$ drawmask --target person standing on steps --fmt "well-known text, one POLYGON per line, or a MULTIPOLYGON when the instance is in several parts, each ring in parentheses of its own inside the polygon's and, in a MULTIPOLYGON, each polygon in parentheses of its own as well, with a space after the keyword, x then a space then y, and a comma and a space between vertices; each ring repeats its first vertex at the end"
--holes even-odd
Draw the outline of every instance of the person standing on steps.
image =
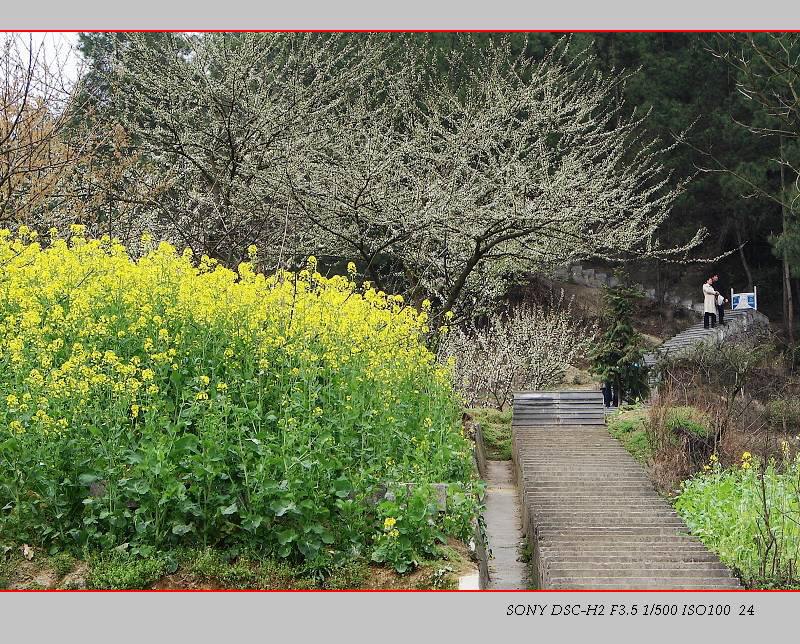
POLYGON ((604 401, 604 405, 606 408, 617 407, 619 406, 619 399, 617 389, 612 381, 607 381, 602 384, 601 389, 603 393, 604 401))
POLYGON ((714 281, 714 277, 710 277, 704 284, 702 288, 704 296, 704 328, 709 328, 709 324, 713 329, 716 325, 717 305, 716 297, 720 295, 715 289, 713 285, 714 281))
POLYGON ((721 326, 725 326, 724 317, 724 308, 728 300, 721 295, 717 295, 716 300, 718 316, 718 324, 721 326))
POLYGON ((725 326, 724 317, 724 304, 729 301, 720 294, 720 290, 718 285, 719 279, 719 275, 716 274, 712 276, 712 285, 717 293, 715 301, 717 317, 717 323, 721 326, 725 326))

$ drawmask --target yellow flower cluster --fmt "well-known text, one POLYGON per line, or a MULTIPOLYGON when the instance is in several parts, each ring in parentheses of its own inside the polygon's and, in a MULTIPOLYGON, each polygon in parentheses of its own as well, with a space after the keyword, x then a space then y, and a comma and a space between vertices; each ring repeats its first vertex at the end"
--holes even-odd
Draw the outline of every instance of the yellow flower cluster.
POLYGON ((710 472, 713 470, 719 471, 719 462, 716 453, 712 453, 709 458, 709 462, 703 465, 703 472, 710 472))
MULTIPOLYGON (((211 259, 143 238, 144 256, 134 261, 123 246, 111 238, 86 239, 80 226, 72 228, 69 242, 53 236, 44 247, 28 232, 17 237, 0 230, 0 463, 0 488, 8 494, 0 502, 0 534, 60 547, 67 543, 115 544, 218 543, 257 544, 278 557, 307 556, 319 549, 352 548, 352 540, 337 545, 338 535, 351 535, 353 504, 374 513, 365 500, 388 481, 454 483, 471 495, 472 463, 468 441, 459 430, 461 414, 447 368, 439 365, 424 343, 430 305, 418 311, 399 298, 353 282, 353 266, 346 276, 322 277, 313 257, 300 273, 258 274, 248 262, 231 271, 211 259), (113 481, 99 497, 91 492, 92 481, 113 481)), ((397 519, 387 517, 381 536, 395 544, 403 544, 397 519)), ((475 505, 463 504, 462 515, 472 515, 475 505)))
MULTIPOLYGON (((283 272, 270 276, 255 273, 250 263, 242 263, 235 272, 204 256, 196 266, 191 252, 178 253, 172 245, 142 239, 153 250, 134 262, 121 244, 111 238, 87 239, 81 226, 74 226, 69 242, 55 237, 43 248, 29 230, 15 237, 7 230, 0 231, 0 384, 5 395, 0 396, 0 428, 12 428, 16 432, 68 432, 78 416, 91 419, 92 411, 118 406, 132 424, 140 414, 162 410, 164 401, 208 404, 219 396, 233 395, 240 374, 251 368, 267 382, 277 360, 291 383, 282 389, 282 402, 290 402, 299 390, 309 397, 308 415, 317 418, 325 415, 327 407, 308 383, 324 374, 353 368, 354 387, 381 401, 360 412, 362 420, 410 418, 427 429, 443 418, 430 408, 430 392, 449 392, 449 375, 420 340, 429 314, 404 305, 402 298, 367 288, 360 292, 348 276, 324 277, 316 272, 316 258, 309 258, 308 268, 297 274, 283 272), (418 409, 402 399, 401 389, 413 387, 420 394, 418 409)), ((342 404, 356 416, 360 410, 351 390, 342 390, 342 404)), ((291 426, 297 419, 285 418, 284 425, 291 426)))

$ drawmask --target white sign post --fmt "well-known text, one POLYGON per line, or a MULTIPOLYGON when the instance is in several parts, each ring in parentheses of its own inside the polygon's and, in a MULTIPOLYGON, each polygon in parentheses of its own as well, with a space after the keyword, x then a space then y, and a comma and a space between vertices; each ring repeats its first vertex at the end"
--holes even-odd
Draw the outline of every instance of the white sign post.
POLYGON ((754 287, 753 292, 741 293, 734 293, 732 288, 731 291, 731 309, 735 310, 752 309, 757 310, 757 287, 754 287))

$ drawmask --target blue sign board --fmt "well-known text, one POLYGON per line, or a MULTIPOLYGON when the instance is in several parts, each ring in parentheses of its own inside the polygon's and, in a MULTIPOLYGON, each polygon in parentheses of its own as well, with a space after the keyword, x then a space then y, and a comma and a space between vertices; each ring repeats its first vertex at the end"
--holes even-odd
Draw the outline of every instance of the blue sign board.
POLYGON ((757 289, 753 292, 745 293, 731 293, 731 310, 753 309, 757 309, 757 289))

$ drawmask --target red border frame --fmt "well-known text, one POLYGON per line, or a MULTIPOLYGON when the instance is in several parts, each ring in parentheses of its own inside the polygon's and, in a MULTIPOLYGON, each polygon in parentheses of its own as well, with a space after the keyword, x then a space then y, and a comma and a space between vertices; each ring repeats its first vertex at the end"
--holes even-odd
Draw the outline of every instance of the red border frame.
MULTIPOLYGON (((669 589, 664 590, 648 589, 603 589, 505 590, 500 589, 466 590, 365 589, 319 590, 309 589, 265 590, 245 589, 143 589, 131 590, 13 589, 0 589, 1 593, 200 593, 408 593, 608 593, 800 593, 800 590, 778 589, 705 589, 691 590, 669 589)), ((309 29, 202 29, 196 33, 425 33, 718 33, 800 33, 800 29, 758 29, 754 30, 738 29, 618 29, 422 29, 333 29, 327 30, 309 29)), ((26 32, 17 29, 13 30, 0 30, 0 33, 184 33, 196 30, 160 29, 120 29, 60 30, 34 29, 26 32)))
POLYGON ((0 33, 800 33, 800 29, 654 29, 557 29, 552 29, 323 29, 202 29, 198 30, 160 29, 91 29, 84 30, 72 29, 61 30, 35 29, 25 31, 0 29, 0 33))
POLYGON ((336 590, 314 589, 264 589, 163 589, 83 589, 1 589, 0 593, 46 593, 50 592, 61 593, 432 593, 436 594, 447 593, 597 593, 677 593, 685 594, 694 593, 798 593, 800 590, 782 589, 669 589, 662 590, 654 589, 600 589, 596 590, 588 589, 558 589, 548 590, 544 589, 506 590, 502 589, 438 590, 392 589, 342 589, 336 590))

